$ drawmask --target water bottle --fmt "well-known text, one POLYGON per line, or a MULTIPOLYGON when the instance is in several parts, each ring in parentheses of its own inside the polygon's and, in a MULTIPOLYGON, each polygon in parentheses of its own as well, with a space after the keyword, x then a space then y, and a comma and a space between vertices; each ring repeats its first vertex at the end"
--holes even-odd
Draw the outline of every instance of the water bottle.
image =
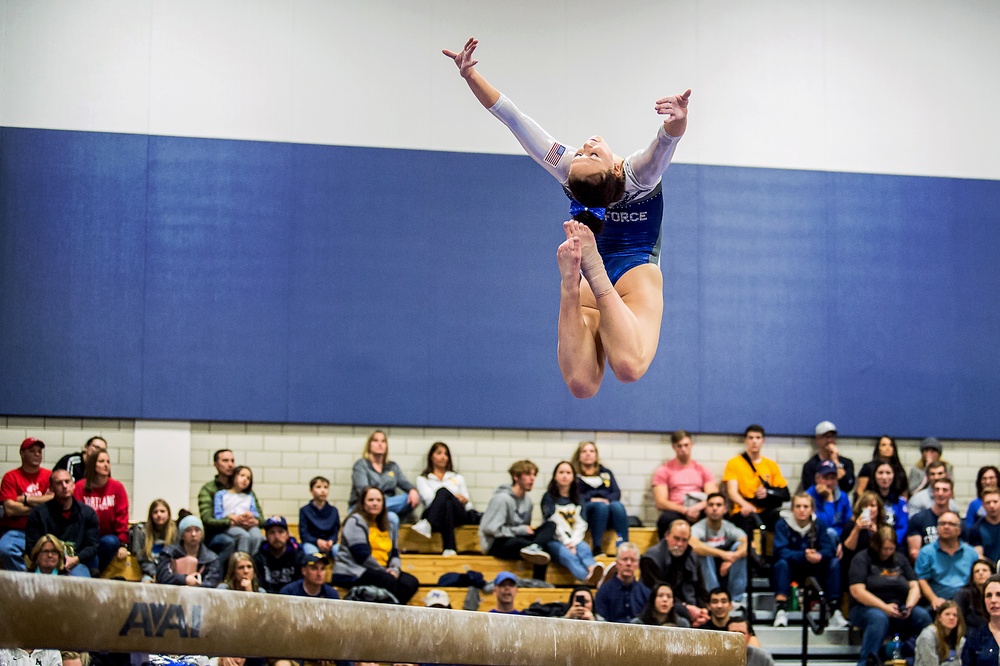
POLYGON ((886 643, 885 650, 887 658, 896 664, 901 662, 905 663, 902 654, 902 643, 899 634, 894 634, 891 640, 886 643))
POLYGON ((800 608, 800 596, 798 582, 793 581, 791 585, 791 589, 789 601, 789 611, 798 611, 800 608))

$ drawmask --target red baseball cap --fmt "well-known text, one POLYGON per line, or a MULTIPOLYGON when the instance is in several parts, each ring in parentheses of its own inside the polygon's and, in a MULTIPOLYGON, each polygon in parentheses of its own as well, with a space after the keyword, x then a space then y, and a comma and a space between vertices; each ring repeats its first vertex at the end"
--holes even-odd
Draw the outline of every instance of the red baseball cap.
POLYGON ((23 451, 35 445, 40 445, 44 450, 45 444, 43 441, 33 437, 28 437, 22 441, 20 446, 20 450, 23 451))

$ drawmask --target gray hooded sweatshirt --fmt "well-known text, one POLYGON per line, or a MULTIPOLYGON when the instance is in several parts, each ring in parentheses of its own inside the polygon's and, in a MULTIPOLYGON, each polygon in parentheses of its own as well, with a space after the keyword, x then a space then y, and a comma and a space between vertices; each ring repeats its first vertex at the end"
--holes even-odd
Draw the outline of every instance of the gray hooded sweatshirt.
POLYGON ((483 553, 488 553, 494 542, 498 538, 506 538, 518 536, 527 536, 532 514, 532 501, 527 494, 519 499, 513 492, 510 483, 498 487, 491 499, 482 517, 479 528, 479 536, 480 546, 483 553))

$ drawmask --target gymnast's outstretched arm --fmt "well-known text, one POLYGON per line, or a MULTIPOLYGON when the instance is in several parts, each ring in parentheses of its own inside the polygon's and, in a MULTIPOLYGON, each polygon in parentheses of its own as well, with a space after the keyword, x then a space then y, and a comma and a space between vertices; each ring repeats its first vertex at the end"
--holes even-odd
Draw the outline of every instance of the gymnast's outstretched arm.
POLYGON ((672 159, 675 148, 686 129, 688 100, 691 94, 691 89, 682 94, 664 97, 656 101, 656 110, 658 114, 668 116, 658 129, 655 137, 649 146, 631 155, 627 161, 630 165, 633 177, 640 186, 652 188, 656 185, 672 159))
POLYGON ((528 155, 561 183, 565 185, 568 179, 569 167, 576 150, 558 142, 532 119, 521 112, 509 99, 490 84, 474 67, 479 61, 474 59, 474 51, 479 42, 474 38, 470 38, 461 52, 441 51, 453 60, 475 96, 491 113, 507 126, 517 139, 528 155))

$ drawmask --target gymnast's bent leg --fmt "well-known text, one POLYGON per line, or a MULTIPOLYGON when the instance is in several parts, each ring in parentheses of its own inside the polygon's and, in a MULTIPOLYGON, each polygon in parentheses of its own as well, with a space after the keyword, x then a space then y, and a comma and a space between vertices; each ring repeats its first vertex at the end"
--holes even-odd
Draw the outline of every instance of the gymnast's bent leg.
POLYGON ((599 313, 598 337, 616 378, 627 383, 636 381, 643 376, 651 363, 657 349, 663 310, 662 275, 656 264, 643 264, 629 270, 612 286, 597 248, 593 232, 584 224, 574 221, 566 221, 564 227, 568 238, 575 237, 580 239, 581 269, 593 295, 599 313))

